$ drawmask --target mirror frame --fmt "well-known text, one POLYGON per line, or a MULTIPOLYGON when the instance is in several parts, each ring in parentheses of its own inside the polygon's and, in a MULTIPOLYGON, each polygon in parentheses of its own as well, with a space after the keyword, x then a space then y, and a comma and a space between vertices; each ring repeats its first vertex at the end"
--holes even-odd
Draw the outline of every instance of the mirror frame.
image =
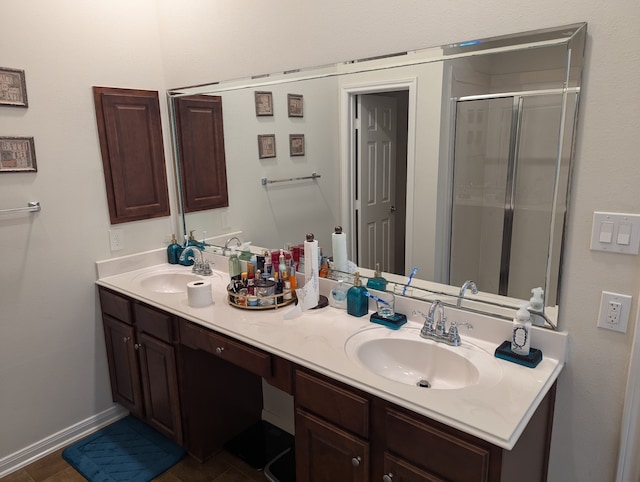
MULTIPOLYGON (((559 166, 564 149, 569 149, 568 162, 568 182, 565 203, 565 212, 561 236, 558 273, 557 302, 555 306, 546 306, 540 314, 545 318, 547 328, 557 329, 562 261, 566 232, 566 220, 571 182, 579 102, 579 96, 584 57, 587 22, 573 24, 483 39, 466 41, 440 46, 362 59, 343 61, 322 66, 259 75, 248 78, 235 79, 169 89, 167 93, 173 145, 174 167, 178 186, 182 186, 180 162, 176 140, 175 98, 201 94, 212 94, 243 89, 263 89, 273 85, 315 79, 414 65, 451 60, 494 53, 516 51, 564 44, 567 51, 561 124, 561 139, 559 143, 557 163, 559 166), (566 119, 566 93, 571 85, 577 86, 576 114, 573 119, 566 119), (572 122, 571 139, 563 138, 565 122, 572 122)), ((509 319, 523 301, 489 293, 464 297, 464 304, 460 306, 459 288, 425 280, 414 280, 411 286, 412 293, 399 295, 432 302, 435 298, 442 299, 445 304, 481 314, 509 319)), ((392 283, 392 290, 406 285, 406 277, 384 273, 385 277, 392 283)), ((183 208, 182 194, 178 188, 179 211, 182 218, 183 235, 187 233, 187 222, 183 208)), ((552 212, 552 227, 555 219, 559 194, 557 186, 553 193, 552 212)), ((373 276, 373 271, 359 268, 364 279, 373 276)), ((349 274, 336 272, 335 279, 349 279, 349 274)), ((219 250, 214 247, 213 251, 219 254, 219 250)), ((344 208, 340 215, 345 216, 344 208)))

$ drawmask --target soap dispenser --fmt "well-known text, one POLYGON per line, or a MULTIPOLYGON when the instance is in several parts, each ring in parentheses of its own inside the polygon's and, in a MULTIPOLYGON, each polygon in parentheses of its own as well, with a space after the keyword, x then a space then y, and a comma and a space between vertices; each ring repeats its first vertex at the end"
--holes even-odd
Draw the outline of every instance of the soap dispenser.
MULTIPOLYGON (((531 311, 536 312, 543 313, 544 309, 544 291, 540 286, 531 290, 533 296, 530 299, 529 303, 529 307, 531 311)), ((540 326, 545 326, 545 320, 542 316, 535 313, 531 313, 531 320, 533 325, 540 326)))
POLYGON ((374 273, 374 277, 369 279, 367 282, 367 288, 374 289, 380 291, 385 291, 387 286, 387 281, 382 275, 380 269, 380 264, 376 262, 376 269, 374 273))
POLYGON ((236 281, 241 279, 242 273, 241 264, 237 253, 235 247, 232 247, 230 256, 228 261, 229 271, 229 275, 232 282, 236 281))
POLYGON ((368 298, 366 295, 367 289, 362 285, 358 271, 357 273, 356 271, 353 285, 347 292, 347 313, 353 316, 362 317, 368 313, 368 298))
POLYGON ((520 355, 528 356, 530 351, 531 326, 530 315, 528 309, 528 303, 524 302, 519 308, 513 321, 513 328, 511 346, 512 351, 520 355))
POLYGON ((178 264, 181 253, 183 248, 178 244, 176 239, 175 234, 172 234, 172 238, 171 243, 167 248, 168 263, 173 264, 178 264))

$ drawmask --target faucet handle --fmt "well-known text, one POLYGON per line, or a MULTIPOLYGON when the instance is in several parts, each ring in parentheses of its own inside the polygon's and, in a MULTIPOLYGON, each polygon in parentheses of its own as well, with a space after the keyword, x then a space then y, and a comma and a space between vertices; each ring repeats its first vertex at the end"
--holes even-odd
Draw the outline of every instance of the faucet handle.
POLYGON ((434 322, 433 318, 422 312, 418 310, 414 310, 412 315, 421 315, 425 319, 424 324, 421 330, 421 336, 426 337, 435 333, 434 326, 434 322))
POLYGON ((448 341, 454 346, 459 346, 461 342, 461 337, 460 339, 459 333, 458 326, 466 326, 469 331, 473 330, 473 326, 471 323, 463 322, 459 323, 454 321, 451 324, 448 335, 448 341))

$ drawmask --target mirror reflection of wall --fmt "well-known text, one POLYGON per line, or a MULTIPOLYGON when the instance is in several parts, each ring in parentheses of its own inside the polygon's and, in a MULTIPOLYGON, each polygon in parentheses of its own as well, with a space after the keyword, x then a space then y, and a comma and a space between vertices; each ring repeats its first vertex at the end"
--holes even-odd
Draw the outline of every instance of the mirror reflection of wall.
POLYGON ((186 228, 211 233, 242 230, 246 241, 273 248, 301 242, 306 232, 313 232, 326 254, 330 255, 333 227, 341 224, 350 239, 349 257, 365 267, 383 261, 386 271, 405 274, 416 266, 421 279, 459 286, 467 279, 477 279, 480 291, 528 300, 532 287, 543 286, 547 293, 546 306, 556 305, 571 158, 586 25, 581 24, 522 35, 522 47, 512 38, 491 40, 469 47, 458 45, 370 61, 345 63, 311 70, 173 91, 172 95, 209 93, 223 98, 229 197, 229 208, 185 215, 186 228), (375 98, 390 97, 405 103, 399 118, 407 121, 395 129, 403 134, 395 140, 395 153, 401 167, 387 180, 404 199, 384 208, 395 214, 392 255, 369 250, 362 207, 371 179, 363 178, 363 157, 365 145, 357 145, 364 119, 354 120, 353 112, 375 98), (255 91, 272 92, 273 116, 255 115, 255 91), (257 135, 275 135, 276 157, 258 158, 257 135), (301 95, 305 101, 303 117, 287 116, 287 95, 301 95), (291 133, 305 135, 305 155, 291 156, 288 144, 291 133), (320 179, 262 185, 259 181, 303 177, 318 172, 320 179), (537 254, 535 264, 524 262, 537 254))

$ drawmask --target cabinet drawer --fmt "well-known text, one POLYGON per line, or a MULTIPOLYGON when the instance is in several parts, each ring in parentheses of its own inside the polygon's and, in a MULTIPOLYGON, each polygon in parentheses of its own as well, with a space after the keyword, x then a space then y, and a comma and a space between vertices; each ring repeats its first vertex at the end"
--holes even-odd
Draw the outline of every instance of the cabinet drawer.
POLYGON ((369 437, 369 400, 361 396, 352 389, 343 388, 335 384, 305 372, 296 370, 295 377, 295 396, 296 404, 324 418, 341 427, 365 438, 369 437))
POLYGON ((174 339, 172 326, 173 316, 165 312, 157 310, 142 304, 134 303, 134 310, 136 325, 139 331, 149 334, 163 341, 171 343, 174 339))
POLYGON ((191 348, 202 350, 215 355, 262 377, 269 377, 271 374, 271 355, 267 353, 225 336, 204 328, 199 327, 183 320, 180 324, 180 340, 182 344, 191 348))
POLYGON ((480 482, 489 480, 490 454, 489 448, 473 444, 428 424, 423 421, 387 407, 386 414, 386 429, 387 449, 411 463, 447 480, 460 481, 475 481, 480 482))
POLYGON ((121 321, 130 325, 133 323, 130 306, 131 302, 129 298, 119 295, 104 288, 100 287, 99 292, 101 307, 102 312, 107 314, 121 321))

